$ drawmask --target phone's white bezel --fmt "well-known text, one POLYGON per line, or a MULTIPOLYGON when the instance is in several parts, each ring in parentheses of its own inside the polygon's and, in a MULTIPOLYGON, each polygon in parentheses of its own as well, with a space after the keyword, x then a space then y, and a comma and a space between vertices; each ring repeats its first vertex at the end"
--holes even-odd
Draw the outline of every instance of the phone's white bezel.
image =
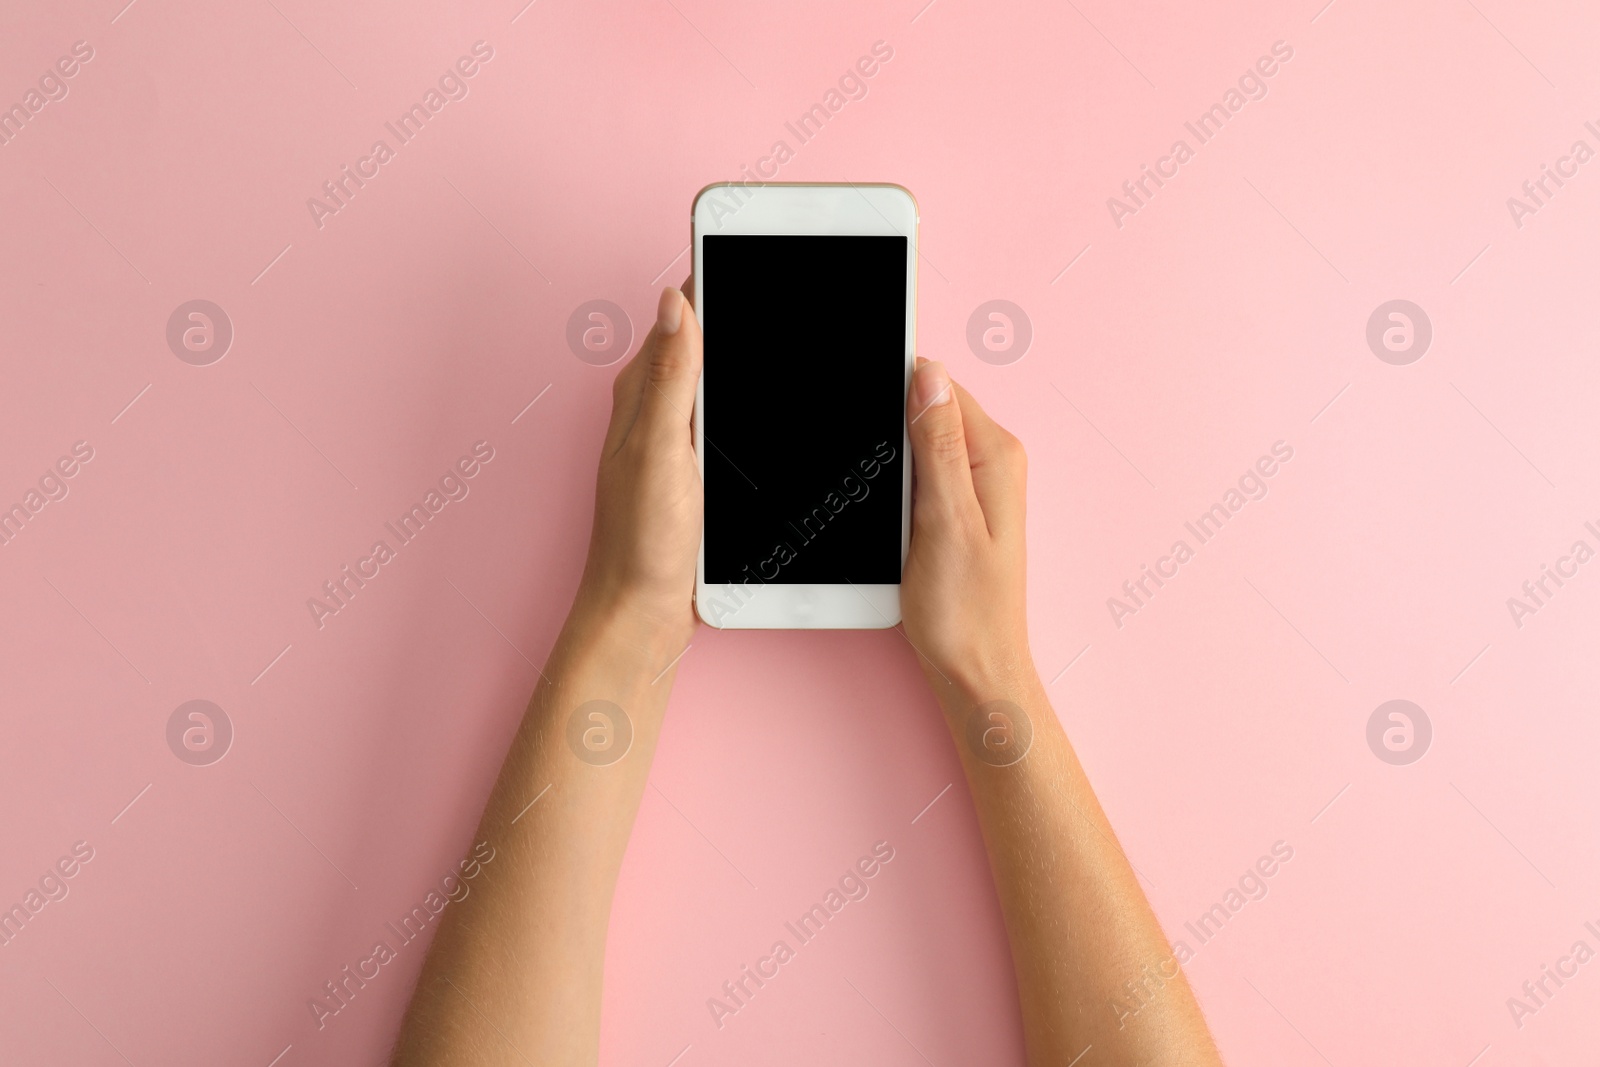
MULTIPOLYGON (((901 186, 884 184, 757 184, 721 183, 702 188, 691 208, 694 296, 697 309, 705 308, 701 288, 702 238, 706 235, 871 235, 907 237, 904 389, 909 389, 915 362, 915 340, 918 210, 913 196, 901 186)), ((873 629, 894 626, 901 619, 900 584, 714 585, 705 584, 705 545, 702 533, 696 576, 696 613, 715 628, 808 628, 873 629)), ((912 468, 907 423, 902 413, 901 557, 904 564, 910 541, 912 468)), ((703 481, 705 446, 701 416, 704 406, 703 374, 697 392, 693 423, 694 442, 703 481)), ((817 395, 819 429, 826 424, 827 395, 817 395)), ((826 300, 827 278, 818 278, 816 296, 826 300)))

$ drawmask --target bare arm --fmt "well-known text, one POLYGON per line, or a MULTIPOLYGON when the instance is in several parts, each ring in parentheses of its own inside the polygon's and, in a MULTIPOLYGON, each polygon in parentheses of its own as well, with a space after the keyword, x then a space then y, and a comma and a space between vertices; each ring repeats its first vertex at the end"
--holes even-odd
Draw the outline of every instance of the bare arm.
POLYGON ((656 327, 618 378, 598 478, 595 521, 589 556, 578 595, 512 744, 475 837, 495 849, 465 898, 448 908, 423 969, 392 1062, 400 1065, 590 1065, 597 1061, 605 936, 618 872, 641 797, 679 657, 696 627, 691 601, 701 518, 701 492, 687 416, 693 405, 702 344, 693 311, 676 289, 663 292, 656 327))
POLYGON ((953 735, 974 798, 1011 944, 1030 1065, 1062 1067, 1093 1046, 1084 1063, 1128 1065, 1217 1065, 1221 1062, 1196 1002, 1039 681, 1027 641, 1025 601, 1025 456, 1017 440, 991 420, 939 365, 919 361, 909 406, 917 482, 913 534, 904 582, 904 625, 953 735))

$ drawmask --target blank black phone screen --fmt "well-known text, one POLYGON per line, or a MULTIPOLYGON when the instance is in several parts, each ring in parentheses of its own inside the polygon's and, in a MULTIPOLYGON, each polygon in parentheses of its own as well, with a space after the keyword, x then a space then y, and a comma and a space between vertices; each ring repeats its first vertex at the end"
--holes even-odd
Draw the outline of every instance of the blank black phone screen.
POLYGON ((705 576, 706 583, 833 584, 896 584, 900 583, 907 298, 907 238, 899 236, 705 235, 700 266, 704 325, 704 436, 705 576))

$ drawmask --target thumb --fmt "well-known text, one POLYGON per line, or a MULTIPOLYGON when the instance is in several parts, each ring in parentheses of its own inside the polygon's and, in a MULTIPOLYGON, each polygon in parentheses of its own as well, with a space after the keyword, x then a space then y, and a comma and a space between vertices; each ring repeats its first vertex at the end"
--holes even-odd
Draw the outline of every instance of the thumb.
POLYGON ((955 400, 954 385, 942 363, 930 361, 920 363, 915 372, 908 405, 910 435, 917 479, 917 513, 929 506, 943 514, 956 514, 977 506, 960 406, 955 400))
POLYGON ((652 350, 647 354, 646 376, 636 428, 652 438, 681 435, 687 438, 702 362, 702 337, 693 309, 680 290, 670 287, 663 290, 658 305, 657 321, 649 340, 652 350))

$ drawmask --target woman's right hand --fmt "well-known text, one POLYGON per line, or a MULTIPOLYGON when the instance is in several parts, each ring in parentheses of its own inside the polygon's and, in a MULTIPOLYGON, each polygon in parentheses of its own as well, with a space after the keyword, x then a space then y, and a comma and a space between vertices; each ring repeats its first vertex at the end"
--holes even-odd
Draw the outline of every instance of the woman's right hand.
POLYGON ((1027 641, 1025 550, 1026 456, 1020 441, 990 418, 964 389, 954 383, 941 363, 918 359, 908 400, 908 415, 916 479, 911 542, 903 579, 902 608, 905 634, 922 659, 923 671, 941 698, 981 702, 1037 681, 1027 641))

